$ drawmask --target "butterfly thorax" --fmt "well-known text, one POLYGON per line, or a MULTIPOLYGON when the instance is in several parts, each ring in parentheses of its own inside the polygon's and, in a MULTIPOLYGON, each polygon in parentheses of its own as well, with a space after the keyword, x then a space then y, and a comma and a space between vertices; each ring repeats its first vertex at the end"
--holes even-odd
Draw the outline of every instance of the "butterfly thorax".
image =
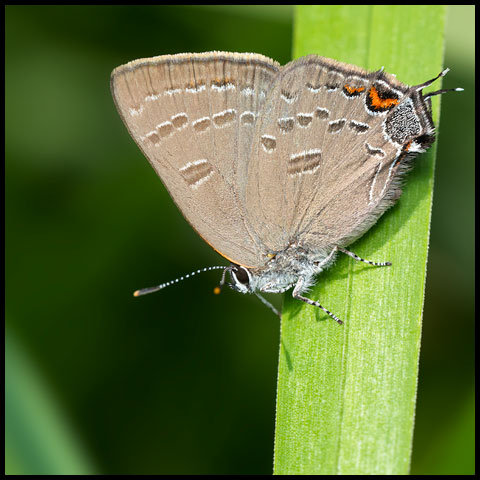
POLYGON ((328 250, 311 252, 297 245, 290 245, 286 250, 270 256, 264 267, 250 268, 232 264, 230 271, 233 282, 230 286, 235 290, 245 293, 252 293, 258 291, 268 293, 282 293, 291 288, 298 282, 299 278, 303 278, 303 287, 302 291, 306 291, 314 282, 314 277, 333 263, 335 259, 334 247, 328 250))

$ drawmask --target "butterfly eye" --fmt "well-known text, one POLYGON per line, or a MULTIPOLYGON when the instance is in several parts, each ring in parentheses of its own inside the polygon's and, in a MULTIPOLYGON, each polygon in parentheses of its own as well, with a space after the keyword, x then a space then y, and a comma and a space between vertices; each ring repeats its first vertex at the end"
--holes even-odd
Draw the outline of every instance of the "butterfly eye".
POLYGON ((244 267, 238 266, 240 267, 235 267, 232 269, 232 273, 233 273, 237 281, 242 284, 248 286, 249 284, 250 279, 247 271, 244 267))

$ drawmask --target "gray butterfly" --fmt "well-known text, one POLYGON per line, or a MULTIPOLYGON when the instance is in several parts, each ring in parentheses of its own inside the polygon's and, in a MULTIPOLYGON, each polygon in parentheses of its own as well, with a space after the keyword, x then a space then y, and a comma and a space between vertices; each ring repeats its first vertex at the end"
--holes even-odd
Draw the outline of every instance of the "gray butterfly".
MULTIPOLYGON (((111 79, 111 90, 118 110, 131 135, 161 179, 185 217, 204 240, 232 264, 224 269, 221 286, 229 272, 232 288, 243 293, 283 292, 293 287, 293 297, 322 309, 337 322, 343 323, 320 304, 301 295, 313 284, 316 275, 333 263, 339 251, 361 261, 378 266, 391 265, 362 259, 344 248, 367 231, 401 194, 400 180, 414 156, 429 147, 435 139, 430 97, 445 90, 423 95, 421 90, 448 71, 421 85, 409 87, 383 71, 368 72, 359 67, 311 54, 282 66, 273 60, 258 54, 218 52, 169 55, 133 61, 114 70, 111 79)), ((157 290, 164 285, 136 291, 137 295, 157 290)))

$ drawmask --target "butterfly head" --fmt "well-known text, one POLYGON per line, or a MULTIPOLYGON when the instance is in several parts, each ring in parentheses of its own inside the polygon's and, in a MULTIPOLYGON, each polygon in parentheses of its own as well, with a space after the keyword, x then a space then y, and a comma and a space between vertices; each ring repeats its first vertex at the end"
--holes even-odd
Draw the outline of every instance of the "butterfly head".
MULTIPOLYGON (((264 268, 265 269, 252 269, 236 264, 232 264, 225 269, 230 273, 231 280, 228 284, 232 289, 241 293, 253 293, 258 291, 265 293, 282 293, 288 290, 297 282, 299 275, 288 270, 264 268)), ((306 271, 301 273, 301 277, 304 273, 310 279, 313 275, 306 271)))
POLYGON ((227 284, 234 290, 243 293, 252 293, 255 289, 255 283, 252 275, 248 268, 242 266, 240 265, 232 264, 226 269, 229 271, 230 275, 232 281, 227 284))

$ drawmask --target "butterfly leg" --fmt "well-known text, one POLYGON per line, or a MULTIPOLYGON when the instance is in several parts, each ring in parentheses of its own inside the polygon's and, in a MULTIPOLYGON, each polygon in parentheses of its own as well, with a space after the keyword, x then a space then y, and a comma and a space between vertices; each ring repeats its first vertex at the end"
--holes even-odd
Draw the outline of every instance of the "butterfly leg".
POLYGON ((254 292, 257 297, 263 302, 263 304, 270 308, 275 314, 281 318, 281 313, 268 301, 262 296, 259 294, 255 292, 254 292))
POLYGON ((390 262, 374 262, 364 259, 361 258, 354 253, 340 247, 337 247, 337 251, 338 250, 347 255, 353 258, 358 261, 359 261, 375 266, 390 266, 393 264, 390 262))
POLYGON ((302 289, 304 285, 304 278, 300 277, 297 282, 294 288, 292 295, 295 298, 311 305, 317 307, 321 309, 334 320, 341 325, 344 323, 335 315, 322 306, 319 302, 309 299, 303 296, 299 293, 302 289))

